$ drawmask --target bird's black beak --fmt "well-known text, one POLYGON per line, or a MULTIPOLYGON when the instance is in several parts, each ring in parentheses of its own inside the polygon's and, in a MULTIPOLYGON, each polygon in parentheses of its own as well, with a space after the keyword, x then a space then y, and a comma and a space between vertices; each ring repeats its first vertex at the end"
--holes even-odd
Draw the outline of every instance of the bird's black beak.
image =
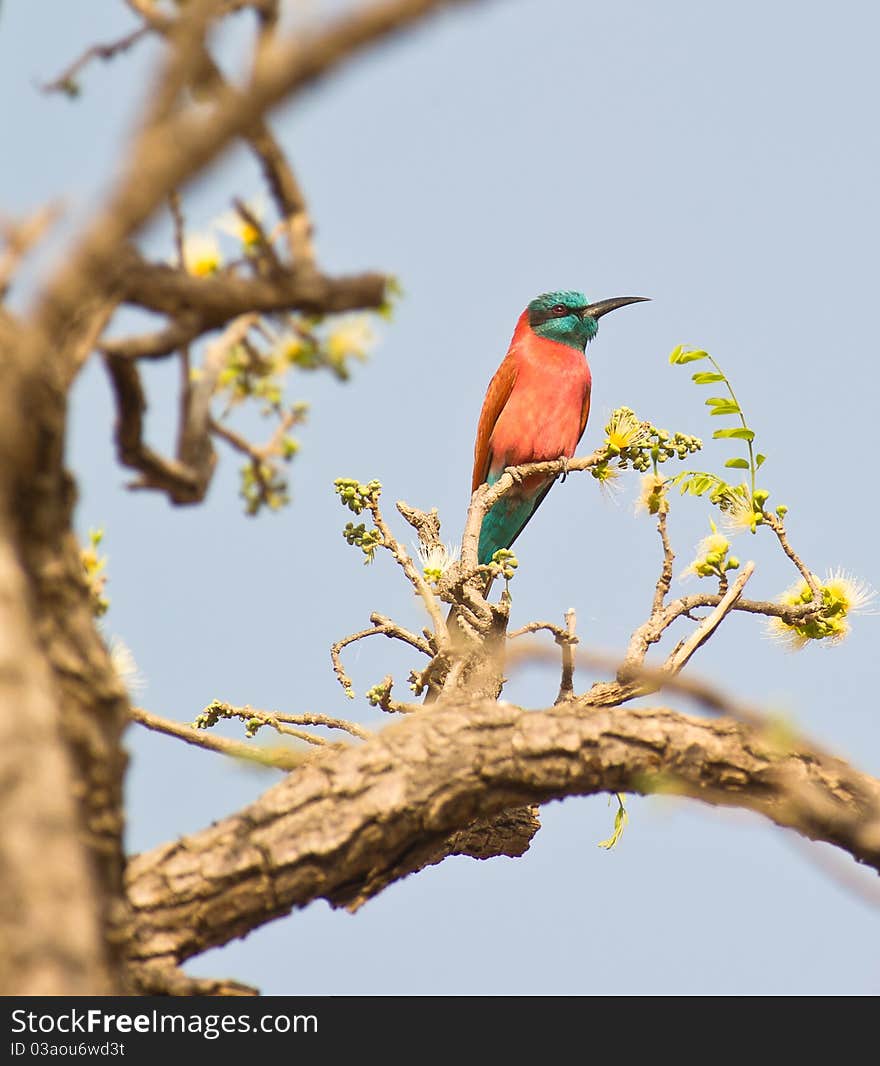
POLYGON ((627 305, 639 302, 649 302, 650 298, 630 296, 606 299, 589 305, 581 312, 583 318, 587 316, 597 319, 609 312, 627 305))

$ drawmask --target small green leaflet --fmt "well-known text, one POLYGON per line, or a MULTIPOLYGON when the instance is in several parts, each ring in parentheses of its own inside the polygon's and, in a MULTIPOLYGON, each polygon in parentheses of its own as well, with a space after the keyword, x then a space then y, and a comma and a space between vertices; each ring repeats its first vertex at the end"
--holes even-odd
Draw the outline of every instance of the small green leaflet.
POLYGON ((766 456, 759 453, 756 457, 756 468, 760 468, 766 460, 766 456))
POLYGON ((739 406, 732 399, 725 397, 712 397, 704 401, 706 405, 712 407, 711 415, 742 414, 739 406))
POLYGON ((743 469, 749 469, 749 464, 747 460, 743 458, 734 458, 726 461, 724 465, 728 468, 743 469))
POLYGON ((672 484, 678 484, 682 495, 686 493, 697 496, 703 495, 707 490, 711 490, 710 496, 716 496, 731 491, 731 487, 721 479, 711 473, 695 471, 685 471, 670 479, 672 484))
POLYGON ((726 380, 723 374, 715 372, 697 372, 692 375, 692 381, 698 385, 722 382, 726 380))
POLYGON ((704 350, 686 351, 679 344, 669 356, 670 363, 674 365, 680 365, 704 359, 708 357, 708 352, 704 350))
POLYGON ((721 429, 714 431, 713 439, 723 439, 730 438, 743 440, 751 442, 755 436, 754 431, 748 428, 742 427, 737 428, 721 429))

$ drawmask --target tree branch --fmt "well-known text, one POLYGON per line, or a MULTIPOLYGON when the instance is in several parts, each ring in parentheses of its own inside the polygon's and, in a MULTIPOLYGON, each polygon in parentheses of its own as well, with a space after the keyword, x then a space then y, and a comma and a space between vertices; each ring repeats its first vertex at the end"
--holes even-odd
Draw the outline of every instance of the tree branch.
POLYGON ((486 823, 506 811, 569 796, 608 792, 672 792, 715 804, 752 810, 807 837, 838 845, 859 861, 880 870, 880 782, 799 742, 783 748, 771 732, 736 722, 689 717, 664 708, 603 710, 578 700, 536 713, 493 700, 452 706, 441 704, 396 722, 365 743, 344 750, 322 751, 244 810, 200 832, 130 860, 127 877, 129 898, 135 913, 129 950, 133 960, 168 959, 178 962, 241 935, 271 919, 319 898, 355 909, 391 881, 450 854, 450 839, 478 821, 486 823))
MULTIPOLYGON (((149 116, 114 190, 43 293, 36 312, 26 359, 37 362, 45 350, 54 350, 58 336, 65 336, 81 305, 104 292, 119 273, 116 267, 123 244, 141 229, 170 194, 207 168, 235 137, 247 131, 269 109, 293 93, 313 84, 359 51, 414 24, 435 10, 464 0, 386 0, 346 14, 311 32, 299 33, 262 51, 248 83, 242 88, 216 92, 210 108, 185 109, 175 114, 149 116)), ((167 98, 176 83, 192 74, 188 64, 198 59, 200 20, 193 18, 194 49, 181 44, 178 64, 173 70, 163 69, 154 88, 154 98, 167 98)), ((264 309, 257 304, 250 304, 234 312, 264 309)), ((227 320, 218 310, 220 323, 227 320)))
POLYGON ((307 755, 303 752, 284 747, 269 748, 212 734, 183 723, 175 722, 153 714, 140 707, 131 707, 131 719, 154 731, 183 740, 188 744, 245 761, 253 762, 273 769, 290 770, 302 764, 307 755))

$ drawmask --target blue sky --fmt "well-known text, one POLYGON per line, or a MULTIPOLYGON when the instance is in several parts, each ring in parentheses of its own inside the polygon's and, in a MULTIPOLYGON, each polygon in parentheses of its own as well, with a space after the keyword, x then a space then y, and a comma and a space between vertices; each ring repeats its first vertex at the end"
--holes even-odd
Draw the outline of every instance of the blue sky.
MULTIPOLYGON (((665 357, 678 342, 709 348, 730 375, 767 459, 763 477, 775 503, 787 503, 790 538, 815 571, 842 565, 877 587, 876 305, 878 229, 877 12, 865 3, 815 4, 567 3, 562 0, 515 0, 448 12, 394 45, 372 53, 272 117, 313 208, 320 259, 328 270, 384 269, 400 277, 405 296, 372 357, 348 385, 304 375, 291 390, 313 408, 291 476, 294 504, 280 515, 247 520, 237 498, 237 458, 225 454, 206 504, 177 511, 158 497, 127 493, 110 448, 113 414, 100 366, 89 367, 75 389, 69 459, 79 481, 78 527, 105 526, 112 602, 106 628, 129 643, 148 684, 139 701, 156 713, 189 722, 214 697, 268 709, 350 715, 377 725, 378 711, 346 699, 330 673, 329 643, 366 625, 373 609, 419 626, 419 609, 386 558, 367 569, 339 535, 346 518, 331 492, 334 477, 380 478, 388 500, 439 508, 445 537, 457 540, 467 506, 474 431, 485 387, 529 298, 551 288, 581 288, 591 300, 633 292, 653 301, 606 317, 589 352, 595 388, 584 452, 600 443, 606 414, 621 403, 667 427, 711 438, 703 394, 665 357)), ((190 964, 193 973, 233 975, 271 994, 878 994, 880 915, 822 867, 832 849, 803 843, 754 816, 668 799, 632 799, 624 842, 610 855, 596 847, 613 821, 604 796, 548 805, 532 848, 522 860, 450 860, 390 888, 353 917, 318 903, 190 964)), ((81 100, 44 97, 36 88, 83 48, 131 25, 120 2, 74 5, 5 4, 0 19, 0 80, 5 164, 0 170, 0 208, 10 215, 62 197, 69 233, 110 181, 133 124, 155 53, 149 48, 85 74, 81 100)), ((516 546, 521 568, 512 586, 514 624, 577 608, 581 637, 589 647, 618 651, 646 612, 659 563, 653 528, 633 513, 634 480, 617 504, 602 499, 590 477, 573 477, 555 488, 516 546)), ((778 713, 867 772, 879 773, 877 619, 865 616, 842 646, 789 655, 768 641, 752 618, 733 617, 691 668, 778 713)), ((236 810, 276 779, 131 728, 128 845, 140 851, 236 810)), ((228 208, 230 196, 260 193, 258 170, 235 151, 186 193, 187 218, 198 228, 228 208)), ((360 694, 390 670, 402 686, 413 662, 384 641, 354 649, 347 662, 360 694)), ((773 597, 795 577, 767 536, 743 537, 734 550, 758 564, 752 592, 773 597)), ((150 440, 169 447, 175 372, 172 366, 150 369, 150 440)), ((685 500, 669 518, 680 573, 708 526, 705 508, 685 500)), ((513 680, 508 695, 535 708, 553 702, 557 671, 539 668, 513 680)), ((145 237, 152 255, 170 254, 164 221, 145 237)), ((716 441, 700 461, 718 470, 732 450, 716 441)))

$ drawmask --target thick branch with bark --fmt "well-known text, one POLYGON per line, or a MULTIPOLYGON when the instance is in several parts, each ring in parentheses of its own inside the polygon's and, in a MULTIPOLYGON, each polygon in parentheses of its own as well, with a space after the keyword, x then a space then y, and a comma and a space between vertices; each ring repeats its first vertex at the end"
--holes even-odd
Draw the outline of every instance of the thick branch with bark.
POLYGON ((756 812, 811 839, 832 843, 880 871, 880 781, 854 772, 844 762, 799 744, 782 749, 768 732, 734 721, 689 717, 664 708, 602 710, 577 700, 538 712, 488 701, 451 707, 440 705, 392 724, 371 740, 348 749, 322 752, 240 812, 204 830, 132 859, 127 872, 128 895, 134 914, 129 952, 133 963, 177 963, 318 898, 355 910, 388 884, 453 852, 451 842, 477 822, 487 825, 504 813, 568 796, 608 792, 667 792, 756 812))

